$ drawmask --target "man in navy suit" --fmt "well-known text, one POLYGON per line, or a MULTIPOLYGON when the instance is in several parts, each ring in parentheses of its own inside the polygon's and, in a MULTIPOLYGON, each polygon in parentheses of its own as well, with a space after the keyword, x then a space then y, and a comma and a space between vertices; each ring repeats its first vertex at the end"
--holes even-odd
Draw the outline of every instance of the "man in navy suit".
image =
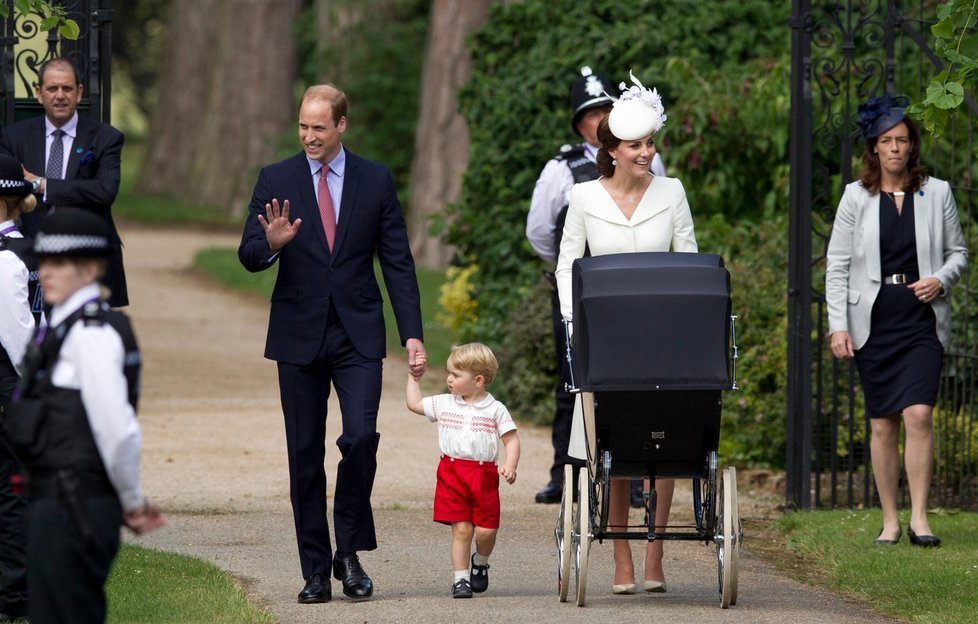
POLYGON ((78 114, 77 108, 84 94, 84 88, 72 63, 66 59, 56 58, 44 62, 39 69, 35 95, 46 114, 7 126, 0 134, 0 152, 18 159, 24 165, 24 178, 32 183, 40 204, 36 211, 22 216, 22 229, 27 236, 36 236, 42 218, 58 206, 83 208, 103 218, 109 226, 111 250, 102 282, 111 292, 107 302, 115 308, 129 305, 122 255, 122 243, 111 215, 111 207, 119 190, 121 153, 125 136, 112 126, 78 114), (51 155, 58 154, 52 163, 51 155))
POLYGON ((297 599, 302 604, 331 600, 330 573, 342 583, 344 594, 354 601, 371 598, 374 587, 355 553, 377 548, 370 498, 376 469, 376 453, 379 441, 376 425, 386 344, 381 292, 374 274, 374 257, 378 258, 412 374, 419 378, 426 368, 418 285, 401 209, 388 168, 350 153, 340 142, 347 125, 347 103, 344 93, 331 85, 310 86, 300 104, 298 126, 303 152, 260 170, 239 249, 239 260, 248 271, 259 272, 278 262, 278 274, 272 296, 265 357, 277 361, 289 459, 291 496, 304 586, 297 599), (325 421, 331 382, 338 395, 343 425, 337 444, 341 453, 335 484, 333 516, 336 550, 332 553, 326 512, 325 421))

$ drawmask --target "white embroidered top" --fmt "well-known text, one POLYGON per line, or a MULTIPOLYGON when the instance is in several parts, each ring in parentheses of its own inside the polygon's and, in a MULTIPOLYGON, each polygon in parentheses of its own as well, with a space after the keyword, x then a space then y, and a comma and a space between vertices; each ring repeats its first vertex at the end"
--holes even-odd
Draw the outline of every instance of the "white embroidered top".
POLYGON ((456 458, 476 461, 495 462, 499 454, 499 439, 505 434, 517 428, 506 407, 487 393, 486 397, 474 404, 467 403, 459 396, 448 394, 424 397, 422 401, 425 415, 430 421, 438 423, 440 451, 445 455, 456 458))

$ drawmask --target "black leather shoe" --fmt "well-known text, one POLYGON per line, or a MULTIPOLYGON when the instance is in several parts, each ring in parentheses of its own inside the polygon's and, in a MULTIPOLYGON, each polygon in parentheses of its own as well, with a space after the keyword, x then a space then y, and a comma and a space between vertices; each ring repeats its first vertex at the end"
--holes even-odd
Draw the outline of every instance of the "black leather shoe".
POLYGON ((479 593, 485 592, 488 588, 489 582, 488 571, 490 566, 488 564, 481 566, 474 563, 474 553, 470 560, 470 579, 469 583, 472 592, 479 593))
MULTIPOLYGON (((873 543, 878 546, 883 546, 896 545, 899 541, 902 535, 902 528, 898 526, 898 532, 895 538, 891 540, 885 539, 881 539, 879 536, 873 543)), ((881 536, 883 529, 881 529, 880 534, 881 536)))
POLYGON ((937 537, 933 535, 917 535, 912 529, 908 527, 908 536, 912 545, 922 547, 939 547, 942 541, 937 537))
POLYGON ((303 589, 298 595, 298 603, 304 604, 321 603, 329 602, 331 599, 331 586, 329 581, 319 574, 314 574, 309 577, 303 589))
POLYGON ((561 502, 563 491, 563 484, 556 482, 551 482, 535 495, 535 502, 545 504, 556 504, 561 502))
POLYGON ((642 481, 633 481, 630 490, 630 506, 633 508, 645 508, 645 504, 644 489, 642 481))
POLYGON ((454 599, 472 598, 473 594, 469 581, 462 579, 453 585, 452 591, 452 595, 454 599))
POLYGON ((334 557, 333 568, 334 578, 342 582, 343 593, 350 599, 357 601, 370 599, 373 592, 373 586, 372 581, 363 568, 356 554, 334 557))

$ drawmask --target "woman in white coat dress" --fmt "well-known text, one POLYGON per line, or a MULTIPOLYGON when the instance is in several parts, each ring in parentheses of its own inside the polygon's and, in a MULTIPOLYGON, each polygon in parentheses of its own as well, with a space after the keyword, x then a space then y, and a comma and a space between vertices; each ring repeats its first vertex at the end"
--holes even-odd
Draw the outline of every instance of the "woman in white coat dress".
POLYGON ((926 175, 926 169, 919 164, 920 136, 915 124, 906 116, 907 99, 884 95, 861 104, 859 125, 866 140, 860 180, 848 184, 838 208, 827 253, 826 293, 832 354, 839 359, 855 359, 862 383, 866 410, 871 420, 871 456, 875 481, 883 513, 883 526, 875 541, 876 545, 895 545, 903 534, 896 505, 900 464, 898 444, 901 417, 906 429, 904 460, 911 501, 908 535, 913 546, 934 547, 941 543, 928 526, 927 507, 933 464, 932 411, 936 401, 943 355, 950 338, 950 291, 967 265, 967 253, 949 183, 926 175))
MULTIPOLYGON (((592 256, 617 253, 663 251, 696 252, 697 247, 690 210, 682 183, 677 179, 650 174, 649 166, 656 152, 653 137, 666 120, 658 93, 643 87, 632 75, 635 86, 625 90, 607 118, 599 124, 597 136, 602 145, 596 158, 600 179, 574 186, 564 227, 556 271, 562 316, 566 320, 572 320, 571 272, 573 261, 584 256, 586 247, 592 256)), ((636 591, 635 575, 629 543, 625 540, 614 540, 615 570, 612 589, 615 594, 630 594, 636 591)), ((662 540, 655 540, 647 544, 644 566, 644 591, 665 592, 666 585, 662 562, 662 540)), ((629 508, 629 481, 616 479, 611 482, 608 527, 627 527, 629 508)), ((657 501, 655 527, 664 527, 668 521, 674 485, 673 479, 657 479, 656 483, 657 501)), ((569 455, 586 459, 581 420, 576 413, 569 455)))

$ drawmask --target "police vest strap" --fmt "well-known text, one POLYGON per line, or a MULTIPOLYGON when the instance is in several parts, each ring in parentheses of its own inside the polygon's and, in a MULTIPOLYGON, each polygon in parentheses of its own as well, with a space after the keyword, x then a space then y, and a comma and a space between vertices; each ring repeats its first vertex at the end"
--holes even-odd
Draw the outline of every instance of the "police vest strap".
POLYGON ((564 145, 555 159, 566 162, 572 174, 575 183, 581 183, 597 179, 599 175, 597 168, 596 163, 589 159, 585 148, 583 144, 575 145, 564 145))
POLYGON ((111 309, 105 301, 91 301, 74 312, 59 325, 49 328, 40 346, 32 344, 25 359, 25 368, 21 383, 20 396, 28 396, 39 389, 35 385, 49 379, 50 370, 56 362, 65 339, 72 326, 80 320, 87 326, 109 324, 119 335, 123 343, 124 353, 123 373, 126 377, 128 386, 128 399, 134 410, 138 408, 139 385, 141 358, 129 319, 125 314, 111 309))

